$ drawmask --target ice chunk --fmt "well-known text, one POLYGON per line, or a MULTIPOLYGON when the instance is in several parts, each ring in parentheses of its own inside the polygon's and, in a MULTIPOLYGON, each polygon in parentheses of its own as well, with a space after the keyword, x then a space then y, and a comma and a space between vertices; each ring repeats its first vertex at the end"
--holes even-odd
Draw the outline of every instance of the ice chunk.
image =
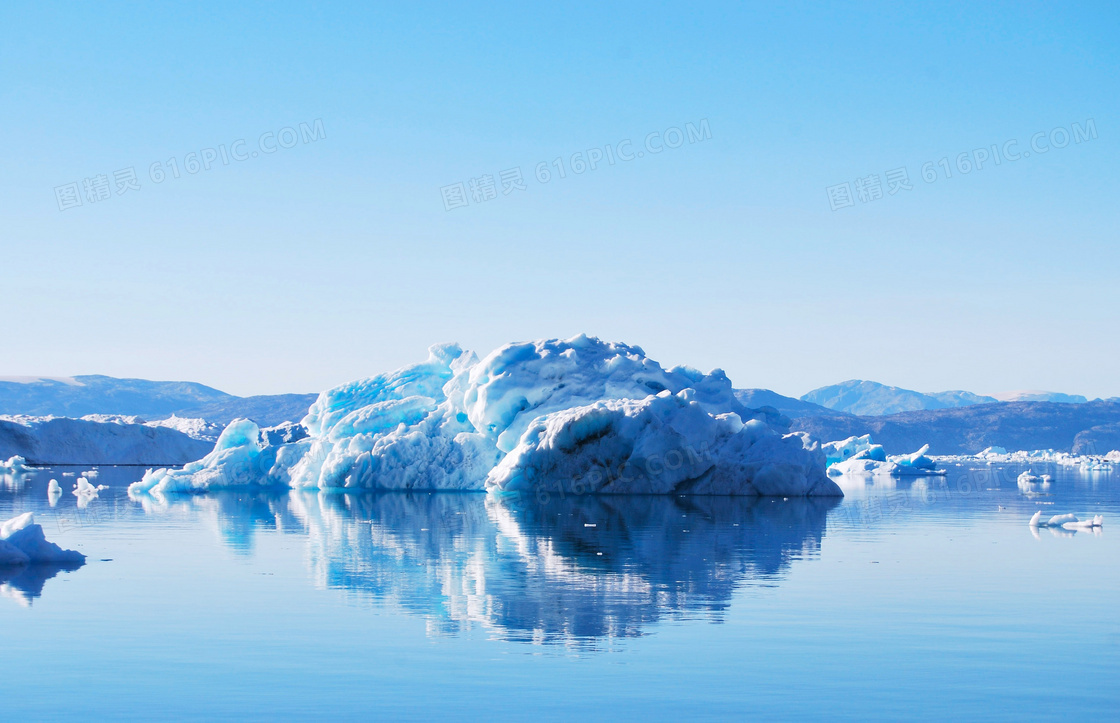
POLYGON ((48 563, 61 564, 82 564, 85 560, 85 556, 75 551, 61 549, 59 546, 46 540, 42 527, 34 522, 33 514, 28 512, 4 522, 0 527, 0 564, 9 565, 48 563))
POLYGON ((58 501, 61 497, 63 493, 61 487, 56 479, 51 479, 48 486, 48 502, 51 508, 55 507, 58 501))
POLYGON ((1103 526, 1103 516, 1097 515, 1089 519, 1083 520, 1075 518, 1062 523, 1061 527, 1068 529, 1089 529, 1098 528, 1103 526))
POLYGON ((821 445, 822 450, 826 457, 826 464, 830 466, 854 457, 874 446, 869 434, 849 437, 843 440, 825 443, 821 445))
POLYGON ((637 480, 587 483, 589 491, 662 492, 677 491, 796 495, 841 493, 824 475, 824 457, 816 443, 801 435, 788 435, 789 420, 772 409, 749 410, 735 397, 730 380, 718 369, 706 375, 683 366, 665 370, 638 348, 582 336, 505 345, 481 360, 454 344, 431 346, 427 361, 322 392, 301 423, 309 437, 278 440, 245 420, 236 420, 223 432, 213 452, 179 470, 151 469, 129 493, 192 492, 224 487, 258 485, 324 489, 339 488, 496 490, 521 489, 528 478, 576 472, 590 474, 591 465, 666 464, 663 471, 637 480), (687 455, 690 445, 697 456, 703 448, 711 458, 689 472, 674 466, 677 454, 687 455), (598 460, 587 449, 610 451, 611 457, 598 460))
POLYGON ((27 473, 29 469, 26 465, 26 461, 24 457, 15 454, 6 461, 0 461, 0 474, 19 475, 27 473))
POLYGON ((805 496, 842 494, 837 486, 823 474, 819 448, 800 435, 782 435, 757 419, 744 424, 737 414, 710 415, 684 391, 674 396, 666 392, 640 400, 609 400, 538 417, 523 435, 517 447, 488 475, 487 488, 504 491, 546 491, 560 488, 572 493, 677 493, 805 496))
POLYGON ((828 468, 828 474, 833 477, 850 476, 890 476, 894 477, 913 476, 945 476, 946 470, 937 469, 935 462, 925 455, 929 446, 928 444, 912 454, 887 457, 881 445, 870 445, 845 461, 834 464, 828 468))
POLYGON ((86 477, 79 477, 72 492, 76 496, 80 497, 96 498, 100 492, 108 488, 107 484, 94 486, 86 477))
POLYGON ((1031 528, 1039 527, 1062 528, 1071 530, 1099 528, 1103 526, 1103 515, 1097 515, 1085 520, 1079 520, 1075 514, 1070 513, 1052 516, 1045 523, 1041 519, 1042 512, 1037 510, 1028 523, 1031 528))

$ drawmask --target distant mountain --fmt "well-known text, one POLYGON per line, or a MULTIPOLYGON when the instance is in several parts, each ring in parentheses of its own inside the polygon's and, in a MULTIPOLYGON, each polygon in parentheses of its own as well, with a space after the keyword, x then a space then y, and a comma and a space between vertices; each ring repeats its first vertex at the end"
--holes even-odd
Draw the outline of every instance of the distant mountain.
POLYGON ((1001 393, 993 395, 998 401, 1011 402, 1048 402, 1072 404, 1080 404, 1088 401, 1085 396, 1041 391, 1018 391, 1001 393))
POLYGON ((90 414, 114 414, 152 418, 166 417, 183 409, 236 399, 233 395, 194 382, 161 382, 138 379, 121 379, 99 375, 86 375, 66 378, 33 378, 22 380, 10 377, 0 377, 0 414, 20 414, 38 416, 50 415, 72 417, 80 417, 90 414))
POLYGON ((1103 454, 1120 447, 1120 402, 1096 401, 1079 404, 1044 402, 1014 402, 994 404, 981 404, 949 409, 912 411, 883 416, 804 417, 793 420, 793 430, 807 432, 822 441, 833 441, 868 434, 891 455, 912 452, 928 442, 931 454, 974 454, 990 446, 1000 446, 1010 450, 1052 449, 1083 454, 1103 454))
POLYGON ((998 401, 995 397, 979 395, 965 391, 954 390, 945 392, 929 393, 925 395, 936 400, 944 405, 942 408, 953 408, 994 402, 998 401))
POLYGON ((908 411, 943 409, 998 401, 992 397, 986 397, 962 391, 952 391, 927 394, 864 380, 851 380, 845 382, 816 389, 802 396, 800 400, 850 414, 876 416, 908 411))
POLYGON ((136 416, 149 420, 163 419, 173 414, 182 417, 199 417, 217 424, 225 424, 236 417, 247 417, 263 426, 272 426, 288 421, 299 421, 317 394, 292 394, 239 397, 194 382, 171 382, 116 378, 99 375, 85 375, 72 377, 0 377, 0 414, 40 416, 55 416, 77 418, 92 414, 136 416))
POLYGON ((812 403, 781 395, 766 389, 738 389, 733 392, 738 400, 748 407, 755 409, 765 406, 773 407, 783 414, 792 419, 807 416, 821 416, 825 417, 842 416, 850 416, 846 413, 834 410, 812 403))

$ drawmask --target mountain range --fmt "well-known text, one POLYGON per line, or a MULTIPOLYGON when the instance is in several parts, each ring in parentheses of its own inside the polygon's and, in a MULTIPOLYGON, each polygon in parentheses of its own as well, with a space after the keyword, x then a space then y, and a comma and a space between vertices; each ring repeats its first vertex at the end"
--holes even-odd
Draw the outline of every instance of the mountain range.
POLYGON ((812 403, 832 410, 867 416, 879 416, 911 411, 946 409, 1000 402, 1029 402, 1084 403, 1088 401, 1084 396, 1040 391, 1028 391, 1010 392, 988 396, 960 390, 925 393, 863 380, 851 380, 841 383, 818 388, 802 396, 801 401, 812 403))
POLYGON ((194 382, 175 382, 117 378, 99 375, 85 375, 70 377, 0 377, 0 414, 39 416, 55 416, 77 418, 93 414, 136 416, 153 421, 171 416, 202 418, 214 423, 223 425, 238 417, 250 418, 262 426, 274 426, 287 421, 299 421, 318 394, 289 394, 240 397, 194 382))

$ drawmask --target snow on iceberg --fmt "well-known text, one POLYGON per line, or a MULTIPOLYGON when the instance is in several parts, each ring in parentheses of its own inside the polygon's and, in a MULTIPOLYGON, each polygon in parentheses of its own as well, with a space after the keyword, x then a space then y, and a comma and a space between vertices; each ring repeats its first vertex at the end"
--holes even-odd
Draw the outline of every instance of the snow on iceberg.
POLYGON ((34 522, 33 514, 28 512, 4 522, 0 527, 0 566, 12 566, 30 564, 82 565, 86 557, 75 551, 62 549, 57 545, 46 540, 42 527, 34 522))
POLYGON ((434 489, 519 491, 542 485, 555 489, 557 484, 591 492, 669 493, 674 492, 794 496, 843 494, 824 474, 824 455, 806 435, 788 434, 789 421, 772 409, 751 410, 739 403, 722 369, 706 375, 683 366, 666 370, 636 347, 580 336, 569 339, 508 344, 481 360, 454 344, 432 346, 427 361, 322 392, 301 423, 310 436, 284 444, 270 445, 253 422, 237 419, 223 432, 211 454, 178 470, 151 470, 129 490, 133 493, 190 492, 226 487, 261 486, 330 489, 434 489))

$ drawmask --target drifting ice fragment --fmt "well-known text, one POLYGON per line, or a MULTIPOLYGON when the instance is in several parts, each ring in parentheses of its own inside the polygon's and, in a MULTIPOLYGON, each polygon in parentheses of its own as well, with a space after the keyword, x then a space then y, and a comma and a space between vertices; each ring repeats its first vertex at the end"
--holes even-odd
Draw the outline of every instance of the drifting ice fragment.
POLYGON ((837 445, 843 446, 848 445, 854 440, 861 443, 866 439, 866 445, 845 461, 832 464, 828 469, 829 476, 836 477, 848 475, 853 476, 944 476, 947 472, 936 468, 936 464, 925 454, 929 448, 928 444, 913 454, 887 457, 882 446, 871 443, 869 437, 863 438, 850 438, 841 442, 832 442, 821 446, 827 450, 837 445))
POLYGON ((1075 529, 1089 529, 1103 527, 1103 515, 1096 515, 1089 519, 1085 520, 1079 520, 1074 514, 1070 513, 1052 516, 1047 522, 1041 522, 1041 511, 1036 511, 1029 522, 1029 527, 1041 527, 1075 529))
POLYGON ((51 507, 55 507, 58 501, 61 497, 63 493, 61 487, 56 479, 51 479, 48 486, 48 502, 51 507))
POLYGON ((109 487, 106 485, 93 486, 85 477, 79 477, 72 492, 76 496, 81 497, 96 498, 99 492, 109 487))

